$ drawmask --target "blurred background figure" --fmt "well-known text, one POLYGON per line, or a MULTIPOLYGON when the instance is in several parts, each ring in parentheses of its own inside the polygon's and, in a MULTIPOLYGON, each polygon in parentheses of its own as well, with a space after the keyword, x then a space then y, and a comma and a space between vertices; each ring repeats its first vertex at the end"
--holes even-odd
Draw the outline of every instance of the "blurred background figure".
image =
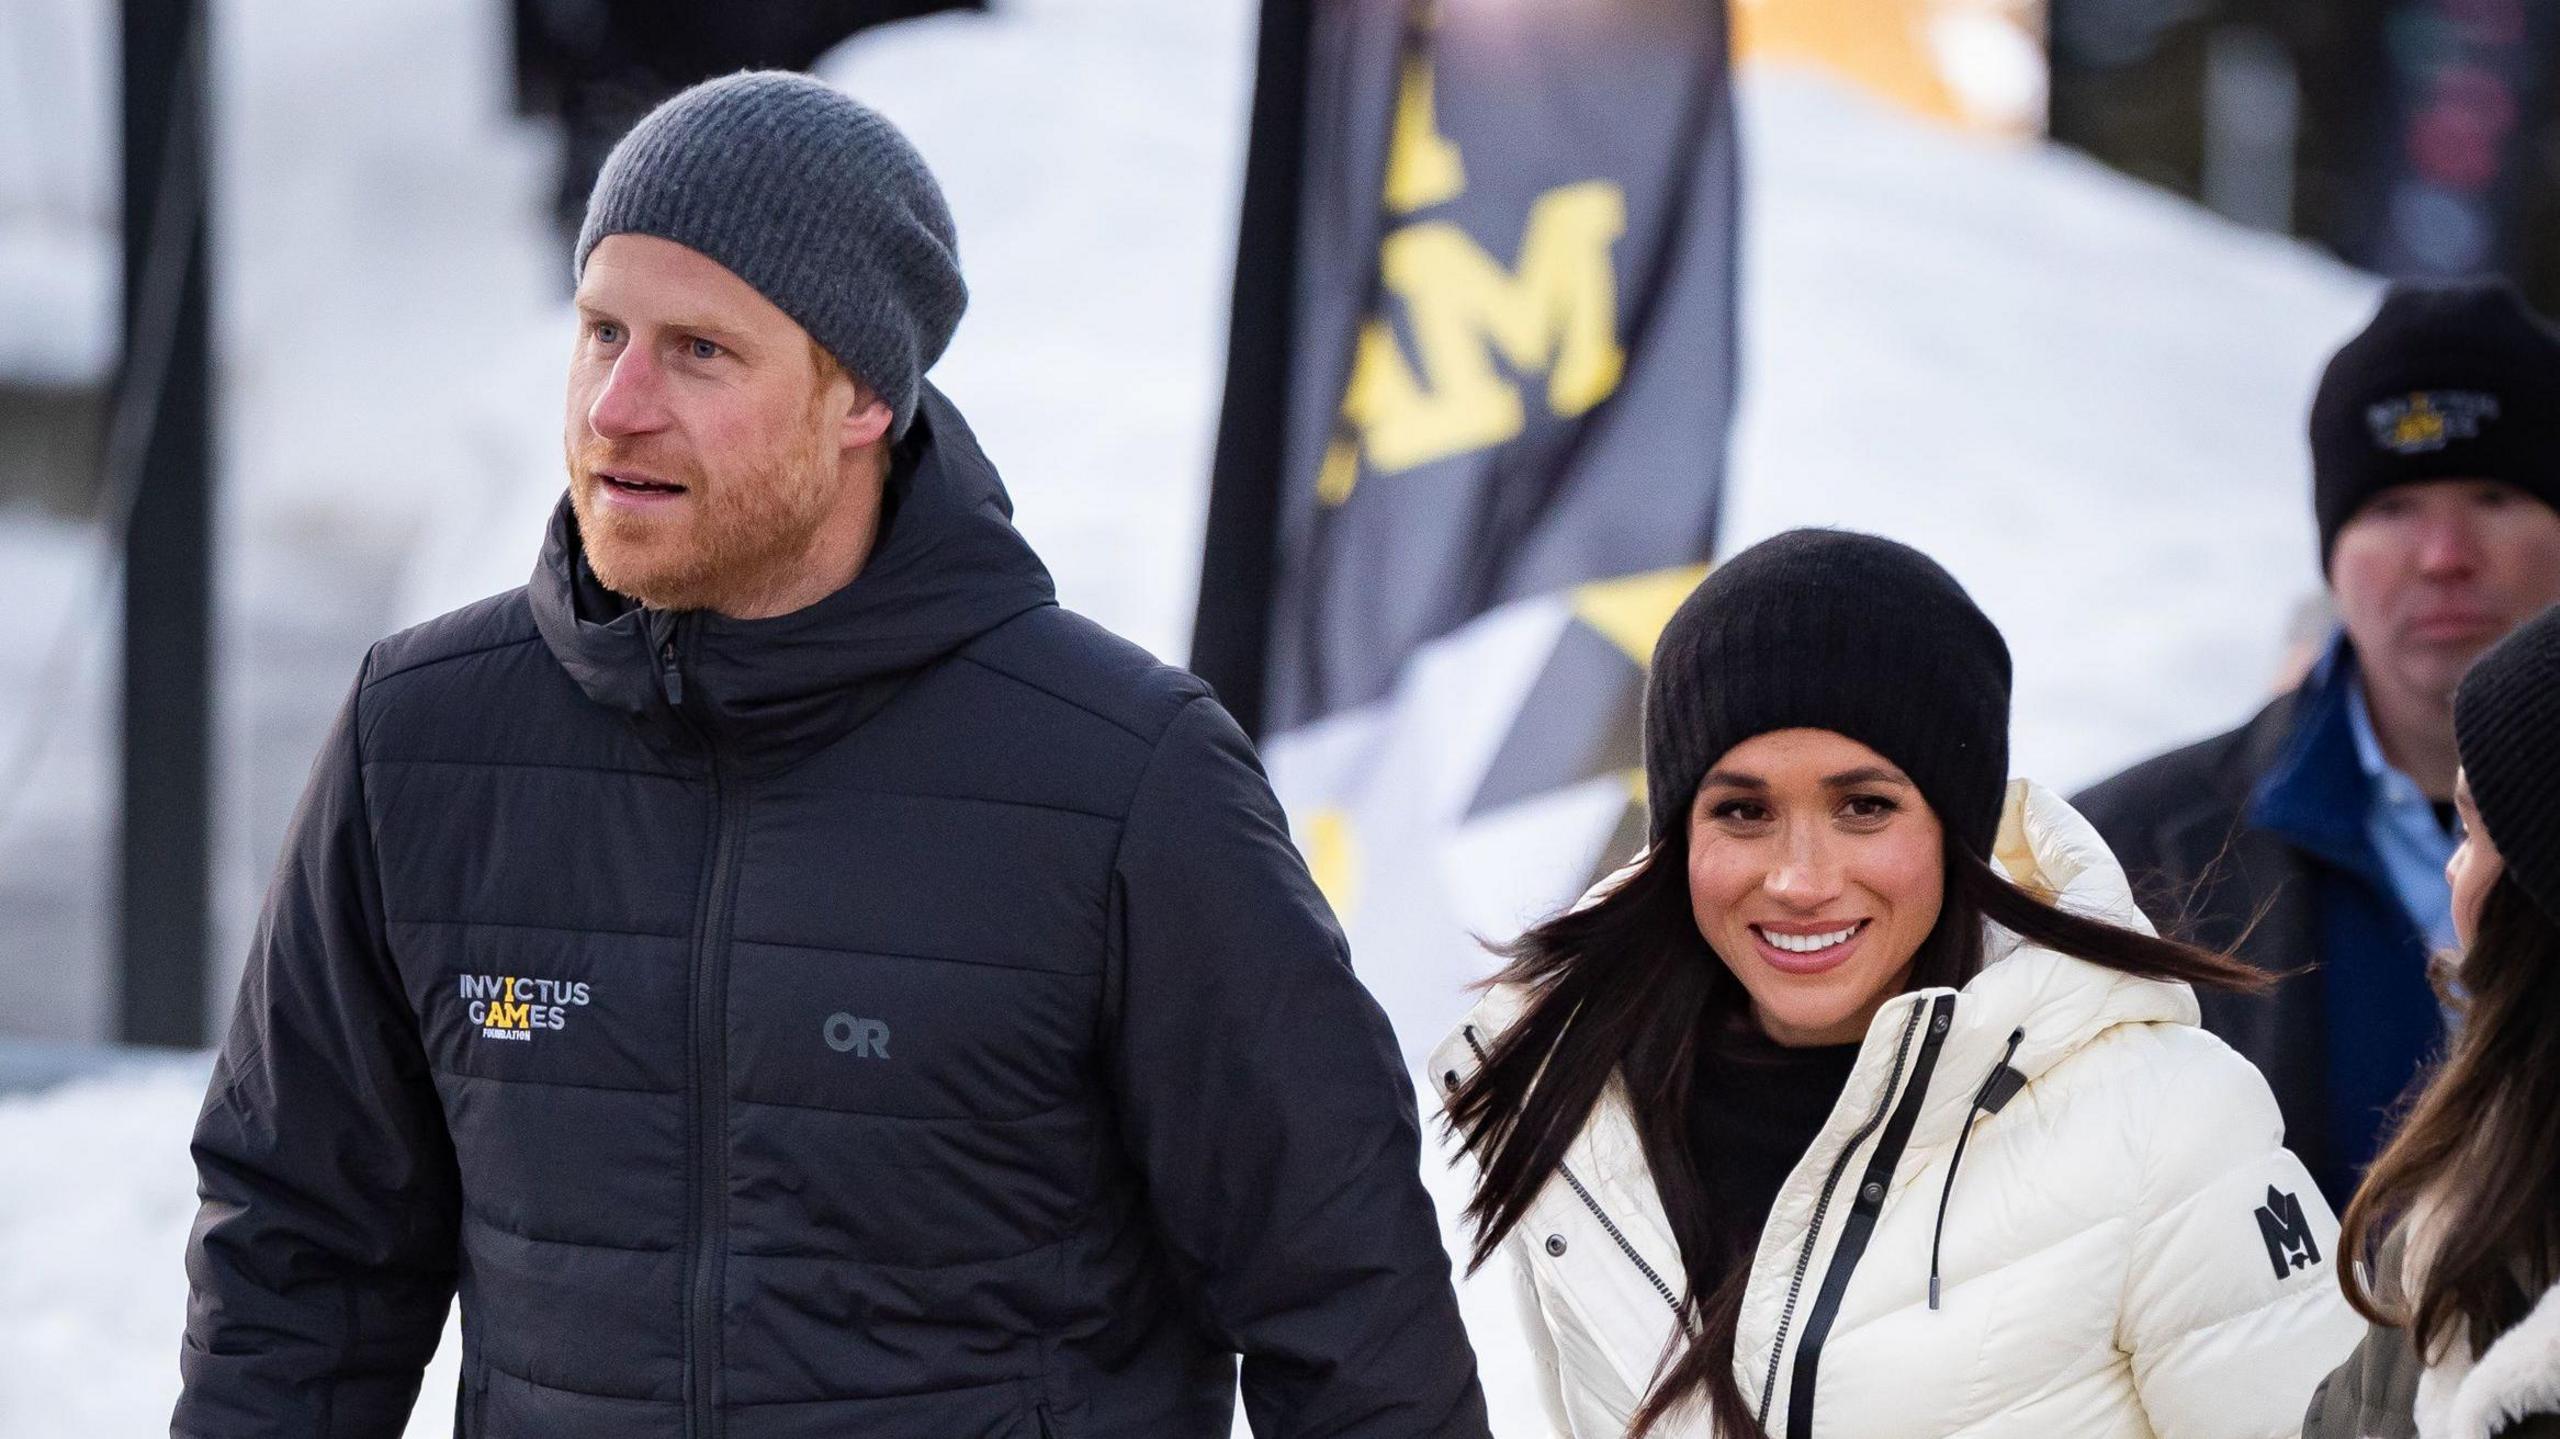
POLYGON ((2051 0, 2051 135, 2060 141, 2253 227, 2312 238, 2350 262, 2388 275, 2447 278, 2496 271, 2514 277, 2544 312, 2560 310, 2560 123, 2552 104, 2560 75, 2560 9, 2530 0, 2051 0))
POLYGON ((2427 979, 2428 957, 2456 943, 2445 866, 2456 848, 2454 690, 2473 661, 2513 627, 2560 599, 2560 332, 2532 313, 2505 282, 2395 285, 2372 323, 2329 362, 2309 422, 2320 552, 2341 626, 2301 684, 2239 729, 2141 764, 2081 796, 2163 929, 2182 929, 2286 977, 2272 996, 2206 996, 2206 1022, 2259 1065, 2276 1089, 2294 1143, 2339 1208, 2385 1135, 2387 1116, 2445 1034, 2427 979))

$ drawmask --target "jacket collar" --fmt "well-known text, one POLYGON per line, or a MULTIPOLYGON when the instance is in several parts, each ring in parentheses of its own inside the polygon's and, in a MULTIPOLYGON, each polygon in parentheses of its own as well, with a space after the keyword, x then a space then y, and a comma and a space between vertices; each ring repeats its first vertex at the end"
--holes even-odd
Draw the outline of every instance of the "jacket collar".
POLYGON ((2288 735, 2274 762, 2250 793, 2246 820, 2334 866, 2380 882, 2380 868, 2365 829, 2373 785, 2358 754, 2351 709, 2357 673, 2354 651, 2341 632, 2297 692, 2288 735))
POLYGON ((787 764, 841 736, 878 709, 907 677, 1026 610, 1055 602, 1048 572, 1011 524, 1010 497, 968 427, 946 397, 927 384, 917 421, 893 458, 882 538, 851 583, 801 611, 769 619, 736 620, 705 611, 657 612, 604 589, 586 563, 574 513, 565 495, 556 508, 528 593, 536 625, 558 663, 593 701, 631 718, 661 743, 681 743, 688 727, 754 766, 787 764), (665 670, 671 646, 679 677, 671 687, 665 670))
MULTIPOLYGON (((2547 1289, 2523 1319, 2493 1340, 2485 1352, 2475 1356, 2459 1330, 2431 1362, 2423 1357, 2412 1410, 2418 1439, 2492 1439, 2530 1417, 2560 1414, 2560 1285, 2547 1289)), ((2394 1271, 2385 1277, 2399 1299, 2418 1293, 2443 1228, 2437 1206, 2423 1197, 2385 1245, 2377 1263, 2394 1271)))
POLYGON ((2497 1338, 2476 1362, 2457 1341, 2453 1351, 2421 1372, 2413 1411, 2420 1439, 2491 1439, 2529 1418, 2560 1413, 2560 1287, 2547 1291, 2524 1319, 2497 1338))

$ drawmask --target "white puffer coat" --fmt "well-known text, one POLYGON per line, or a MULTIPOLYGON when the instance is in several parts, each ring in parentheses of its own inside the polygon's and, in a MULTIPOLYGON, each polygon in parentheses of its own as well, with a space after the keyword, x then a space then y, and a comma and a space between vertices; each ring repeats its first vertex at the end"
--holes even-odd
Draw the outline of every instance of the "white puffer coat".
MULTIPOLYGON (((1993 932, 1992 962, 1962 990, 1928 989, 1896 997, 1875 1017, 1838 1105, 1779 1193, 1757 1247, 1738 1326, 1735 1373, 1770 1439, 2150 1439, 2270 1439, 2296 1434, 2308 1397, 2362 1334, 2330 1270, 2337 1224, 2302 1165, 2283 1145, 2278 1111, 2258 1071, 2200 1028, 2186 985, 2133 978, 1993 932)), ((1581 1439, 1619 1437, 1674 1338, 1683 1268, 1624 1098, 1613 1086, 1504 1248, 1517 1265, 1554 1431, 1581 1439)), ((1997 856, 2010 878, 2076 911, 2147 929, 2110 854, 2088 823, 2047 790, 2013 783, 1997 856)), ((1434 1056, 1434 1081, 1451 1089, 1521 1010, 1522 994, 1497 988, 1434 1056)), ((1704 1419, 1655 1432, 1699 1439, 1704 1419)))

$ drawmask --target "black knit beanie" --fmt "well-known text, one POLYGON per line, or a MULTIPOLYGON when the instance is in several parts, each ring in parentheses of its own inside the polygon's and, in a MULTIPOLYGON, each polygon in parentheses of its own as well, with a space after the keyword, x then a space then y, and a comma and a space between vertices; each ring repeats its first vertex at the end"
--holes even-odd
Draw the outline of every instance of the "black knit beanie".
POLYGON ((2457 688, 2453 713, 2457 749, 2473 799, 2488 837, 2500 852, 2508 872, 2555 924, 2560 924, 2560 606, 2555 606, 2512 632, 2478 659, 2457 688))
POLYGON ((2316 517, 2324 571, 2342 526, 2375 494, 2394 485, 2450 479, 2492 479, 2514 484, 2560 510, 2560 331, 2536 315, 2504 278, 2448 282, 2392 284, 2372 322, 2330 359, 2314 401, 2309 424, 2316 517))
POLYGON ((1645 754, 1652 839, 1658 844, 1685 825, 1697 790, 1709 768, 1735 746, 1759 734, 1791 728, 1823 728, 1864 743, 1909 775, 1949 831, 1968 851, 1987 859, 1994 844, 2006 786, 2011 663, 2002 635, 1950 574, 1916 549, 1881 537, 1837 530, 1799 528, 1749 547, 1714 569, 1676 611, 1657 642, 1645 698, 1645 754))

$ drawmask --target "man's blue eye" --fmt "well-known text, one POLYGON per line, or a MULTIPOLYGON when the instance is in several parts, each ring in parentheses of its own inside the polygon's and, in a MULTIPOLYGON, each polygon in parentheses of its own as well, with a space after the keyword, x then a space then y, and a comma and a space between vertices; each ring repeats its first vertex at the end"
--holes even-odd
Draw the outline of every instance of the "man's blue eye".
POLYGON ((709 360, 717 358, 723 351, 716 343, 703 339, 697 338, 689 341, 689 349, 694 359, 701 360, 709 360))
POLYGON ((619 327, 608 323, 599 323, 592 327, 593 336, 599 343, 610 344, 617 343, 620 338, 619 327))

